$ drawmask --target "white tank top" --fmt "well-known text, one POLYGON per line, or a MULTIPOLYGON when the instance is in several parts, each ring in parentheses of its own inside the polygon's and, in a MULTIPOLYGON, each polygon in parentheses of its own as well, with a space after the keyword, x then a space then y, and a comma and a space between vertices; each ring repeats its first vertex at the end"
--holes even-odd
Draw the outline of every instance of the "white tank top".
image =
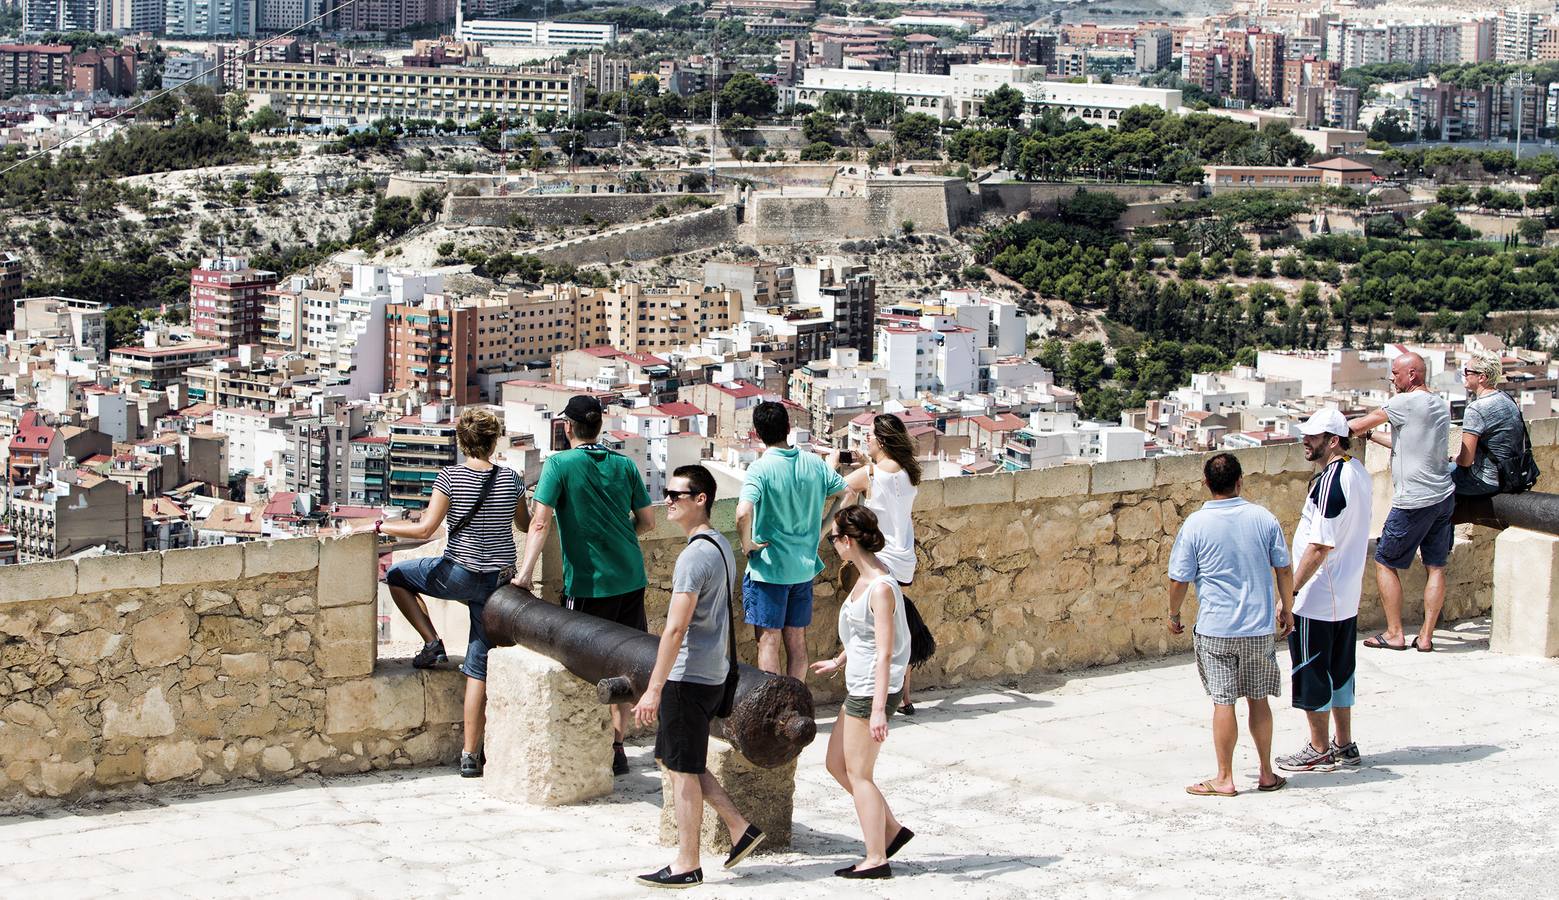
POLYGON ((870 475, 867 492, 863 504, 877 516, 880 529, 885 539, 885 547, 875 555, 899 583, 907 584, 913 581, 916 569, 912 508, 918 490, 905 471, 889 472, 875 465, 870 475))
POLYGON ((839 617, 839 637, 846 651, 845 682, 849 695, 871 697, 875 694, 877 642, 874 617, 871 608, 870 595, 875 583, 888 584, 894 596, 893 627, 893 648, 889 669, 889 694, 902 690, 905 672, 909 664, 911 643, 902 592, 891 574, 857 587, 841 606, 839 617))

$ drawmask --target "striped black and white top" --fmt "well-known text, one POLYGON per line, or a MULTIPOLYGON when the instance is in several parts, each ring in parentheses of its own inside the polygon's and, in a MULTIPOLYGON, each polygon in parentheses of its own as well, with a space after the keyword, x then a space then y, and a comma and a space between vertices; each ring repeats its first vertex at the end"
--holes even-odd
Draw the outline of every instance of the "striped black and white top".
MULTIPOLYGON (((469 570, 479 572, 496 572, 516 563, 516 549, 512 527, 518 503, 523 501, 524 485, 520 475, 513 469, 499 467, 487 497, 474 517, 458 532, 450 535, 443 555, 469 570)), ((462 464, 441 469, 433 488, 449 497, 449 507, 445 517, 446 527, 452 527, 464 517, 480 497, 488 471, 477 471, 462 464)))

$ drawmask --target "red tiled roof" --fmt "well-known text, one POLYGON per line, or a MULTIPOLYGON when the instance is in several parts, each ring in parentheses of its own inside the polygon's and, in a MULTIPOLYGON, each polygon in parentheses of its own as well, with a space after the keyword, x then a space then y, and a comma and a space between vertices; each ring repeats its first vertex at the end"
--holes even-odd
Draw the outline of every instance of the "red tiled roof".
POLYGON ((979 428, 986 431, 997 432, 1013 431, 1024 427, 1025 421, 1014 415, 1005 413, 993 418, 985 415, 973 417, 970 421, 979 428))
POLYGON ((581 348, 581 352, 600 358, 614 358, 625 355, 623 352, 609 345, 600 345, 595 347, 581 348))
POLYGON ((650 354, 634 353, 622 353, 619 358, 642 367, 655 366, 669 366, 670 362, 650 354))
POLYGON ((41 417, 36 411, 27 411, 22 416, 10 443, 13 452, 18 450, 29 451, 48 450, 58 433, 53 427, 43 424, 41 417))
POLYGON ((705 415, 706 413, 694 404, 682 402, 673 402, 653 407, 666 415, 679 418, 691 416, 705 415))
POLYGON ((377 444, 387 444, 389 439, 384 436, 376 436, 367 435, 363 436, 351 438, 350 443, 377 444))
POLYGON ((264 509, 264 516, 269 517, 280 517, 293 515, 293 502, 299 495, 295 492, 287 492, 283 491, 272 494, 264 509))
POLYGON ((710 386, 737 399, 760 396, 764 393, 759 387, 740 381, 729 384, 713 384, 710 386))

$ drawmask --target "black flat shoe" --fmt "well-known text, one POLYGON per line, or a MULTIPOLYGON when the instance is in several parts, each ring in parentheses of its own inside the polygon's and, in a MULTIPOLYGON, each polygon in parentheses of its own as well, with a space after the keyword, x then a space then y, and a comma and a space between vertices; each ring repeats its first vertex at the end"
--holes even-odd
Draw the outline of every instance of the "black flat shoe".
POLYGON ((915 833, 907 827, 902 826, 887 847, 885 855, 890 859, 911 840, 915 837, 915 833))
POLYGON ((869 869, 861 870, 855 869, 853 865, 835 871, 836 876, 849 879, 887 879, 893 877, 890 865, 886 863, 869 869))
POLYGON ((764 832, 751 823, 734 844, 724 864, 725 868, 730 869, 742 861, 748 856, 762 843, 766 836, 764 832))
POLYGON ((630 771, 629 763, 622 744, 618 743, 613 745, 613 756, 612 771, 614 776, 627 775, 630 771))
POLYGON ((637 876, 635 880, 640 884, 653 887, 678 889, 694 887, 703 883, 702 868, 696 868, 688 872, 673 875, 669 865, 654 873, 637 876))
POLYGON ((915 716, 916 711, 912 703, 904 703, 898 710, 900 714, 907 716, 915 716))

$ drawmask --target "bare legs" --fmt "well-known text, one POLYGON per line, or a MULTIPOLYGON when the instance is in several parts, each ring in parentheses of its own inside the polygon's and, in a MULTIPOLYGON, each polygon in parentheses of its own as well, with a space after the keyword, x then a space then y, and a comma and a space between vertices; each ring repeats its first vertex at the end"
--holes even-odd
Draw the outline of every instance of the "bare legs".
POLYGON ((700 840, 703 818, 703 806, 706 801, 722 819, 734 840, 744 834, 749 825, 718 781, 707 771, 697 775, 675 772, 666 773, 672 778, 678 833, 678 854, 671 867, 672 874, 682 874, 701 867, 700 840))
MULTIPOLYGON (((1403 620, 1403 592, 1399 571, 1376 561, 1377 582, 1386 621, 1385 635, 1388 641, 1394 645, 1405 640, 1403 620)), ((1446 586, 1444 566, 1431 566, 1427 568, 1424 601, 1424 621, 1416 640, 1419 646, 1430 646, 1444 603, 1446 586)))
POLYGON ((771 629, 753 626, 758 647, 758 668, 766 672, 785 675, 805 681, 808 664, 804 627, 785 627, 781 629, 771 629), (781 655, 782 649, 785 657, 785 667, 781 669, 781 655))
POLYGON ((1309 727, 1311 747, 1318 752, 1325 752, 1329 745, 1331 737, 1328 732, 1329 721, 1335 721, 1336 740, 1339 746, 1345 746, 1351 742, 1351 707, 1332 708, 1330 713, 1323 711, 1305 711, 1309 727))
POLYGON ((404 587, 390 585, 389 590, 397 607, 425 642, 437 641, 438 636, 425 604, 420 595, 404 587))
POLYGON ((478 753, 482 747, 485 728, 485 704, 486 696, 485 681, 467 676, 463 707, 464 729, 464 752, 474 754, 478 753))
MULTIPOLYGON (((1232 773, 1233 755, 1238 735, 1238 723, 1234 705, 1215 704, 1213 715, 1213 739, 1218 773, 1206 782, 1213 790, 1223 793, 1231 793, 1236 790, 1232 773)), ((1275 783, 1278 779, 1271 766, 1271 751, 1273 731, 1273 717, 1268 700, 1247 698, 1249 721, 1249 731, 1258 751, 1260 770, 1259 785, 1266 786, 1275 783)))
POLYGON ((867 720, 849 716, 841 709, 829 741, 826 756, 826 769, 853 798, 866 846, 866 858, 857 865, 858 869, 871 868, 886 862, 886 846, 903 826, 893 814, 884 797, 873 781, 875 764, 882 744, 871 739, 867 720))

